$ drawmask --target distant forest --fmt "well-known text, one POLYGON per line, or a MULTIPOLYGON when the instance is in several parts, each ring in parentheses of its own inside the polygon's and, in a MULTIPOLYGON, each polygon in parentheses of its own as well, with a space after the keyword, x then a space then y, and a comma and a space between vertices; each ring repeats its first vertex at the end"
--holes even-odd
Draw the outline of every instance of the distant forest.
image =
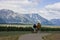
MULTIPOLYGON (((11 31, 33 31, 32 27, 4 27, 0 26, 0 31, 8 31, 6 32, 11 31)), ((60 28, 50 28, 42 27, 41 26, 40 31, 60 31, 60 28)))

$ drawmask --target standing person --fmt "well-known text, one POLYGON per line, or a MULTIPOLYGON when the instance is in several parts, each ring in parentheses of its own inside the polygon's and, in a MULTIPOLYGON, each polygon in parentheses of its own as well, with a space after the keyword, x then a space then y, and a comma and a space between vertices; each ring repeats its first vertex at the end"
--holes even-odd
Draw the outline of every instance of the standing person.
POLYGON ((37 26, 37 32, 40 30, 41 26, 40 22, 39 24, 38 22, 36 28, 37 26))
POLYGON ((33 27, 33 32, 36 32, 36 24, 34 24, 33 27))

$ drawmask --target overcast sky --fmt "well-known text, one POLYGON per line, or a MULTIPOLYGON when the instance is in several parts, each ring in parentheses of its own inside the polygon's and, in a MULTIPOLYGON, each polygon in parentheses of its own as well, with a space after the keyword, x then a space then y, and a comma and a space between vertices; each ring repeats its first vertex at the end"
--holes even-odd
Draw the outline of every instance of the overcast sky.
POLYGON ((9 9, 15 11, 13 12, 18 12, 18 13, 22 14, 31 13, 29 14, 33 13, 37 13, 41 15, 43 17, 49 20, 52 19, 60 19, 60 0, 0 0, 0 10, 3 9, 9 9))

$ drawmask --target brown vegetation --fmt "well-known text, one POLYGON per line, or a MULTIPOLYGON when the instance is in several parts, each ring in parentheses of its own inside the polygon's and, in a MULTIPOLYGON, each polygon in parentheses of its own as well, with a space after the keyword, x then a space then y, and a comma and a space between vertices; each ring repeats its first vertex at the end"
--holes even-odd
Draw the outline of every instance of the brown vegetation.
POLYGON ((18 40, 19 36, 17 35, 13 36, 12 36, 0 37, 0 40, 18 40))
POLYGON ((60 34, 58 33, 56 34, 48 35, 43 37, 44 40, 60 40, 60 34))

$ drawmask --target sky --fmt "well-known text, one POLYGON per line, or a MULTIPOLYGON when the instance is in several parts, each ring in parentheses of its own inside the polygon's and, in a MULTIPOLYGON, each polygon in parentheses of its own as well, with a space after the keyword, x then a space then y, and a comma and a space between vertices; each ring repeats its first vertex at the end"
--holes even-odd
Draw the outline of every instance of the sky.
POLYGON ((60 0, 0 0, 0 11, 1 9, 5 9, 14 10, 12 11, 16 12, 20 14, 24 14, 28 13, 29 14, 36 13, 45 18, 49 20, 54 19, 60 19, 60 0))

